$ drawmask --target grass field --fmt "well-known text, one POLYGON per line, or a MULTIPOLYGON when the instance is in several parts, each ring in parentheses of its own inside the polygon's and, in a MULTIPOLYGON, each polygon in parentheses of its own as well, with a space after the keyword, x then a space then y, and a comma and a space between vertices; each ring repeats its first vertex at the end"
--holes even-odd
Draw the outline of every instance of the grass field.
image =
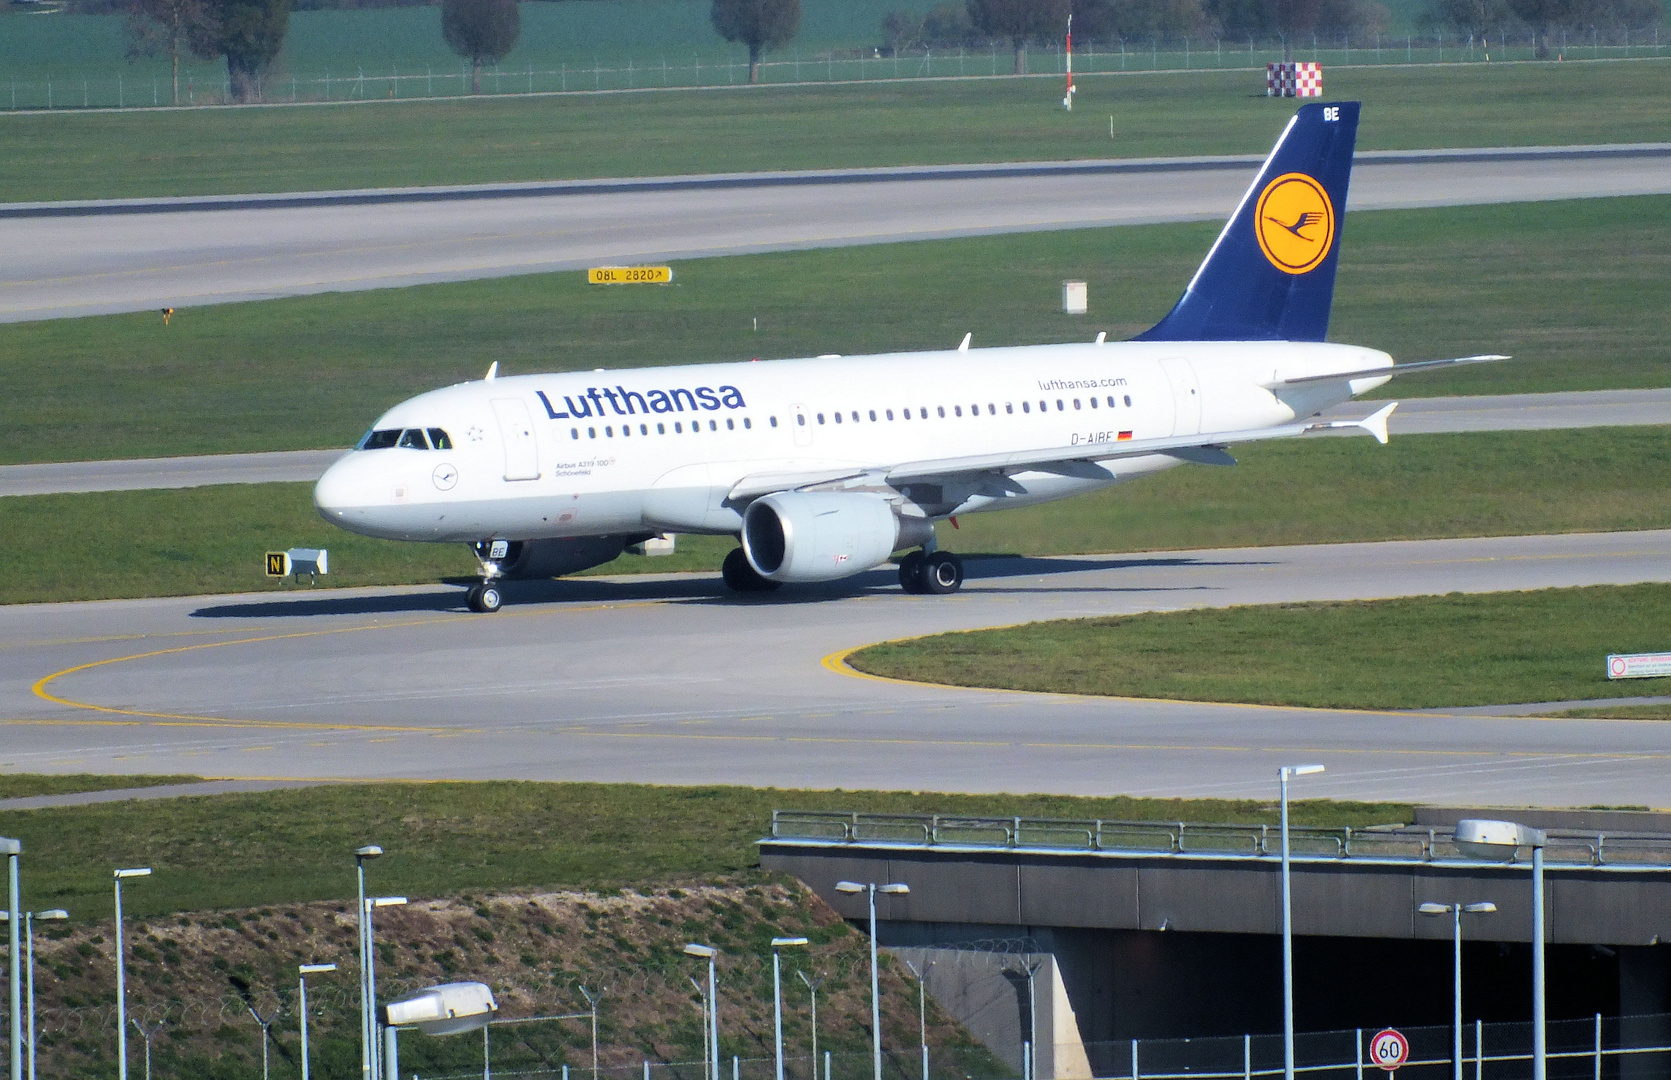
POLYGON ((1068 693, 1367 709, 1452 707, 1608 697, 1621 692, 1605 675, 1606 654, 1660 649, 1671 634, 1671 585, 1656 584, 1415 598, 1370 602, 1275 605, 1030 624, 1014 628, 937 636, 871 647, 847 658, 855 668, 875 674, 946 683, 1068 693))
POLYGON ((109 776, 90 774, 0 774, 0 799, 66 794, 189 783, 199 781, 201 777, 186 775, 139 775, 109 776))
MULTIPOLYGON (((1671 527, 1671 446, 1662 427, 1570 431, 1410 436, 1381 447, 1368 439, 1327 438, 1248 446, 1235 469, 1185 466, 1146 480, 1042 507, 962 517, 959 529, 939 526, 941 545, 965 553, 1051 554, 1635 529, 1671 527)), ((297 545, 327 547, 332 555, 328 586, 419 583, 473 577, 477 564, 463 545, 405 544, 356 536, 328 526, 313 510, 308 484, 274 485, 0 498, 0 534, 33 539, 0 548, 0 604, 295 588, 264 577, 263 552, 297 545)), ((592 574, 713 570, 735 543, 730 538, 681 536, 674 557, 623 556, 592 574)))
MULTIPOLYGON (((1671 720, 1671 705, 1640 705, 1638 706, 1621 706, 1567 710, 1554 715, 1584 718, 1605 718, 1655 720, 1671 720)), ((1642 689, 1645 694, 1657 694, 1667 692, 1667 687, 1663 685, 1651 685, 1642 689)))
MULTIPOLYGON (((14 114, 0 117, 0 188, 8 201, 369 187, 744 170, 1266 152, 1294 105, 1264 97, 1262 71, 1085 76, 1072 114, 1061 109, 1054 79, 877 83, 729 91, 394 103, 310 108, 14 114)), ((1661 139, 1671 122, 1671 60, 1334 69, 1329 74, 1330 96, 1364 101, 1360 149, 1591 143, 1661 139)))
MULTIPOLYGON (((340 898, 354 888, 352 849, 374 841, 388 852, 367 875, 372 889, 418 897, 530 887, 597 890, 703 880, 757 866, 754 842, 766 833, 774 807, 998 815, 1274 823, 1274 807, 1252 801, 1083 798, 1031 795, 972 796, 889 792, 812 792, 740 788, 492 782, 356 785, 0 813, 0 834, 23 840, 28 857, 23 903, 33 907, 65 906, 80 916, 108 910, 111 866, 153 866, 157 873, 123 900, 134 916, 340 898)), ((1317 802, 1295 804, 1296 824, 1353 826, 1412 820, 1408 805, 1317 802)))
MULTIPOLYGON (((1163 316, 1210 245, 1218 227, 1206 223, 1016 235, 700 260, 681 264, 671 288, 611 289, 588 286, 576 272, 182 309, 168 327, 153 313, 0 325, 0 368, 17 391, 0 400, 0 463, 347 446, 388 406, 430 388, 480 376, 494 360, 509 373, 952 346, 969 330, 976 346, 1127 337, 1163 316), (1060 280, 1088 280, 1092 315, 1083 319, 1060 313, 1060 280)), ((1671 385, 1671 350, 1663 333, 1664 299, 1671 291, 1671 197, 1353 214, 1347 225, 1331 337, 1386 349, 1402 360, 1508 351, 1516 361, 1404 379, 1387 391, 1407 396, 1671 385)))

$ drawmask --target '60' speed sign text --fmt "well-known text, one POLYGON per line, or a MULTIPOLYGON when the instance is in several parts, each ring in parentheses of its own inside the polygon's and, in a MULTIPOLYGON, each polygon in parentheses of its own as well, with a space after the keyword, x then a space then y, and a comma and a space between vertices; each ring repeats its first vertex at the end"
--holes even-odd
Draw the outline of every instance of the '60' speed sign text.
POLYGON ((1376 1034, 1371 1041, 1369 1050, 1371 1063, 1389 1072, 1395 1071, 1407 1061, 1409 1056, 1409 1045, 1407 1039, 1395 1029, 1385 1029, 1376 1034))

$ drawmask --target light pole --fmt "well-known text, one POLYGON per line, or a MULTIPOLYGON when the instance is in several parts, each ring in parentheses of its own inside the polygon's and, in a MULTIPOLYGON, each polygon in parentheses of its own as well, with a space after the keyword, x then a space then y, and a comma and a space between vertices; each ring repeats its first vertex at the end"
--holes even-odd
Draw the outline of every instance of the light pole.
POLYGON ((1284 1080, 1295 1080, 1292 934, 1292 922, 1288 790, 1291 777, 1323 773, 1326 768, 1322 765, 1283 766, 1279 768, 1279 779, 1281 814, 1281 863, 1284 1041, 1284 1080))
POLYGON ((309 1080, 310 1071, 308 1041, 307 981, 305 976, 336 971, 338 966, 332 962, 328 964, 303 964, 298 966, 299 978, 299 1012, 301 1067, 301 1080, 309 1080))
POLYGON ((36 1068, 35 993, 35 969, 32 926, 34 920, 60 921, 69 919, 68 912, 62 909, 50 909, 45 911, 25 913, 25 936, 27 944, 27 1007, 28 1019, 28 1055, 27 1070, 28 1080, 35 1080, 36 1068))
POLYGON ((851 881, 841 881, 835 884, 836 891, 850 894, 868 891, 872 1008, 874 1080, 882 1080, 880 1014, 876 930, 876 895, 878 891, 888 894, 902 895, 910 893, 909 885, 902 883, 877 884, 873 882, 865 884, 851 881))
POLYGON ((1544 858, 1545 832, 1512 822, 1481 819, 1461 819, 1455 827, 1454 842, 1463 853, 1482 860, 1512 862, 1523 845, 1532 848, 1533 910, 1533 1080, 1547 1080, 1547 1065, 1545 971, 1544 858))
POLYGON ((921 971, 908 959, 904 961, 919 982, 919 1014, 920 1042, 922 1061, 922 1080, 929 1080, 929 1058, 926 1040, 926 1002, 925 993, 926 975, 933 965, 934 961, 927 961, 921 971))
POLYGON ((1453 987, 1454 1004, 1453 1013, 1453 1080, 1462 1080, 1462 973, 1461 916, 1464 912, 1482 914, 1493 913, 1497 910, 1494 903, 1486 902, 1445 904, 1426 902, 1419 905, 1418 910, 1423 915, 1453 914, 1453 944, 1454 948, 1453 987))
POLYGON ((708 1031, 710 1080, 719 1080, 719 1055, 717 1023, 717 994, 716 959, 719 951, 711 946, 695 943, 688 943, 684 949, 685 954, 708 960, 708 1031))
POLYGON ((118 1047, 119 1053, 118 1070, 119 1080, 127 1079, 125 992, 125 958, 123 940, 123 920, 121 898, 123 880, 152 875, 152 868, 118 869, 114 871, 115 929, 115 940, 118 1010, 117 1018, 118 1028, 118 1047))
POLYGON ((810 940, 805 937, 774 937, 771 941, 773 956, 774 994, 774 1033, 776 1072, 776 1080, 784 1080, 784 1055, 783 1051, 780 948, 806 946, 810 940))
POLYGON ((362 1080, 372 1080, 374 1045, 372 1025, 374 1021, 367 979, 369 953, 366 922, 365 863, 382 855, 384 850, 378 845, 366 845, 354 850, 358 887, 357 919, 362 1062, 362 1080))
POLYGON ((820 976, 816 981, 809 979, 804 972, 798 970, 797 975, 808 988, 811 1008, 812 1058, 811 1080, 817 1080, 818 1074, 817 1031, 817 995, 818 989, 828 976, 820 976))
POLYGON ((0 837, 0 853, 7 855, 9 900, 7 912, 9 947, 8 956, 10 1027, 10 1075, 13 1080, 22 1080, 22 1043, 20 965, 20 890, 19 867, 22 844, 20 840, 0 837))
POLYGON ((380 1067, 382 1063, 380 1035, 376 1018, 376 989, 374 931, 372 911, 376 908, 406 905, 408 901, 405 896, 367 897, 363 908, 364 916, 366 959, 365 971, 367 999, 371 1009, 369 1036, 371 1041, 370 1063, 374 1080, 381 1076, 380 1067))

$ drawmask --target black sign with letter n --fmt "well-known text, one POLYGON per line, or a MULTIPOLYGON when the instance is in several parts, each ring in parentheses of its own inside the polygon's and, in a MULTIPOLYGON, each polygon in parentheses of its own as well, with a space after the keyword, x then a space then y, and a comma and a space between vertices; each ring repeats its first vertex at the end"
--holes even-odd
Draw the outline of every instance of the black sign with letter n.
POLYGON ((287 556, 285 552, 266 552, 266 575, 272 577, 284 577, 287 573, 287 556))

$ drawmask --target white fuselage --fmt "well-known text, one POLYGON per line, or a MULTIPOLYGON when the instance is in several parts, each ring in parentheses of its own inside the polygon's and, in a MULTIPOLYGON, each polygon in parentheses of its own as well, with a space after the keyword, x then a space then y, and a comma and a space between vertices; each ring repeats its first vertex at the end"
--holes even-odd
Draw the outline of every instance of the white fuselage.
MULTIPOLYGON (((391 446, 353 451, 329 468, 315 490, 320 513, 345 529, 374 536, 417 541, 512 540, 669 532, 737 534, 745 507, 728 497, 744 478, 883 468, 908 462, 1263 428, 1291 423, 1388 381, 1384 375, 1267 389, 1283 380, 1392 366, 1387 354, 1354 346, 1284 342, 1128 342, 1059 345, 610 370, 497 378, 430 391, 390 409, 372 431, 443 431, 448 449, 391 446)), ((914 512, 933 518, 1049 501, 1179 465, 1178 456, 1154 454, 1088 467, 1010 471, 1000 483, 981 473, 911 486, 900 493, 914 512)))

